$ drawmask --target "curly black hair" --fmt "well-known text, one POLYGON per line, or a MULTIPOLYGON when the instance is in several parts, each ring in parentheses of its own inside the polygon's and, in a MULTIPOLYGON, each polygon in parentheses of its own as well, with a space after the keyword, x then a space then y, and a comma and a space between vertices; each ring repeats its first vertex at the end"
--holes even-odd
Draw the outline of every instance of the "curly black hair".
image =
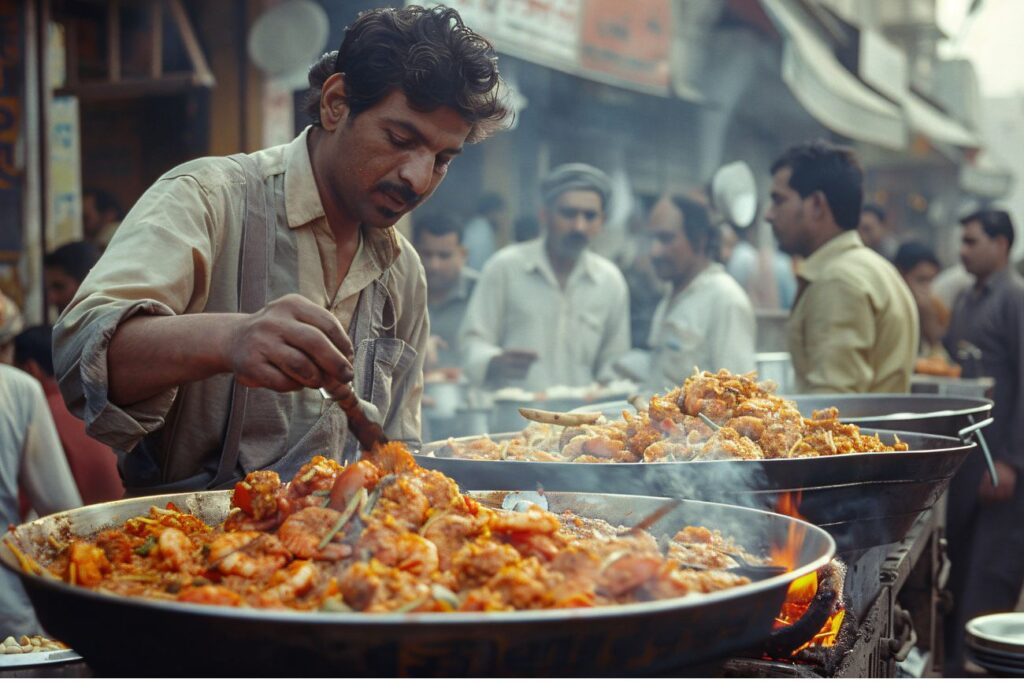
POLYGON ((319 111, 323 84, 334 73, 344 73, 347 104, 353 117, 371 108, 397 88, 402 90, 413 108, 427 112, 449 106, 473 126, 466 141, 478 142, 507 124, 512 113, 500 91, 501 81, 493 45, 466 26, 456 10, 442 6, 431 7, 408 6, 403 8, 381 8, 362 12, 347 30, 339 50, 324 54, 309 70, 310 91, 306 95, 304 110, 316 127, 321 125, 319 111))

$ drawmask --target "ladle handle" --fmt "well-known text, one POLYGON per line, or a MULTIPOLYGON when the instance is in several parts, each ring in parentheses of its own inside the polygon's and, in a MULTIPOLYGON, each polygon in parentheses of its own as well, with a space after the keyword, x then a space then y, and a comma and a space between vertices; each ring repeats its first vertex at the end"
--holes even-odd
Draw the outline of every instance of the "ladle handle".
POLYGON ((381 426, 369 418, 365 413, 354 390, 349 384, 338 396, 333 395, 323 388, 320 389, 321 395, 326 399, 336 402, 346 414, 350 431, 355 437, 364 451, 372 451, 374 446, 389 442, 381 426))
POLYGON ((981 447, 992 481, 992 486, 998 486, 999 482, 998 474, 991 453, 981 429, 993 423, 995 418, 989 417, 977 423, 973 422, 973 417, 967 416, 973 423, 958 431, 958 434, 963 442, 967 443, 968 437, 976 432, 979 446, 981 447))

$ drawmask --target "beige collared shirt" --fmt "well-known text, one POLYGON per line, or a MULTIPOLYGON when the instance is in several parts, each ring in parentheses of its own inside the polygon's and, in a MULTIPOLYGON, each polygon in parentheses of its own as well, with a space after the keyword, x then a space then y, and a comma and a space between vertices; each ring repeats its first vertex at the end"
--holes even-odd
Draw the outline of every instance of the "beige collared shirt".
POLYGON ((512 384, 535 392, 554 386, 583 386, 615 377, 610 365, 630 349, 628 288, 622 274, 612 262, 588 250, 584 251, 563 289, 556 280, 541 238, 506 247, 495 254, 484 267, 467 308, 460 335, 464 358, 463 368, 472 383, 483 386, 489 361, 506 349, 533 350, 539 355, 524 381, 512 384))
POLYGON ((856 230, 848 230, 835 237, 812 254, 796 270, 802 285, 788 323, 788 341, 799 392, 881 393, 909 391, 911 376, 918 346, 918 314, 911 292, 894 267, 885 259, 864 245, 856 230))
MULTIPOLYGON (((171 482, 193 474, 204 460, 219 454, 229 410, 230 376, 221 375, 180 387, 133 405, 117 406, 108 399, 107 347, 119 323, 135 314, 170 315, 207 312, 236 312, 240 241, 245 205, 245 184, 241 168, 229 158, 213 157, 187 162, 164 175, 144 194, 123 221, 101 260, 86 278, 76 296, 55 327, 54 342, 56 370, 64 398, 73 412, 85 419, 88 432, 123 453, 145 448, 162 463, 162 480, 171 482)), ((277 220, 270 271, 268 301, 295 291, 332 312, 347 330, 362 291, 382 275, 395 310, 394 336, 416 351, 409 390, 394 399, 386 415, 380 415, 389 438, 415 442, 419 441, 423 354, 429 333, 426 311, 426 283, 420 260, 408 242, 392 228, 363 230, 357 253, 339 288, 335 243, 316 187, 307 146, 308 128, 290 143, 251 154, 266 182, 273 183, 277 220)), ((316 390, 304 390, 283 394, 255 389, 256 400, 270 402, 288 418, 286 431, 248 439, 243 431, 240 461, 246 472, 269 465, 297 443, 328 406, 316 390)))

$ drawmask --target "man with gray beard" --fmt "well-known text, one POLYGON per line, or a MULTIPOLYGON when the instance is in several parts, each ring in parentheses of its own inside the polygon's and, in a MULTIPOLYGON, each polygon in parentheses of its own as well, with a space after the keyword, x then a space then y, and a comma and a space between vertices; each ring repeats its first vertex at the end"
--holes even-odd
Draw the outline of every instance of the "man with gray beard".
POLYGON ((558 166, 543 179, 541 188, 544 204, 539 214, 543 237, 499 250, 484 267, 467 310, 461 333, 465 373, 476 385, 493 387, 516 386, 529 390, 540 390, 554 385, 581 386, 612 378, 611 364, 630 349, 628 290, 622 274, 612 262, 590 251, 587 247, 603 226, 611 185, 607 175, 590 165, 577 163, 558 166))

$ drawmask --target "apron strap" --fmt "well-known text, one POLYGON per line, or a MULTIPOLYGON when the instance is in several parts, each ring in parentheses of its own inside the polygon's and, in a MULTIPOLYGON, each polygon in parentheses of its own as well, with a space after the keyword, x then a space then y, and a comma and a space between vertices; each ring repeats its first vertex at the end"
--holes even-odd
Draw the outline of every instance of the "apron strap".
MULTIPOLYGON (((242 231, 238 289, 239 311, 243 313, 255 313, 266 305, 269 282, 269 261, 270 229, 268 191, 255 161, 247 154, 237 154, 229 157, 241 167, 245 177, 244 205, 245 209, 242 231)), ((239 457, 239 452, 249 390, 233 378, 229 415, 218 470, 208 488, 216 488, 226 482, 237 478, 235 470, 239 457)))

